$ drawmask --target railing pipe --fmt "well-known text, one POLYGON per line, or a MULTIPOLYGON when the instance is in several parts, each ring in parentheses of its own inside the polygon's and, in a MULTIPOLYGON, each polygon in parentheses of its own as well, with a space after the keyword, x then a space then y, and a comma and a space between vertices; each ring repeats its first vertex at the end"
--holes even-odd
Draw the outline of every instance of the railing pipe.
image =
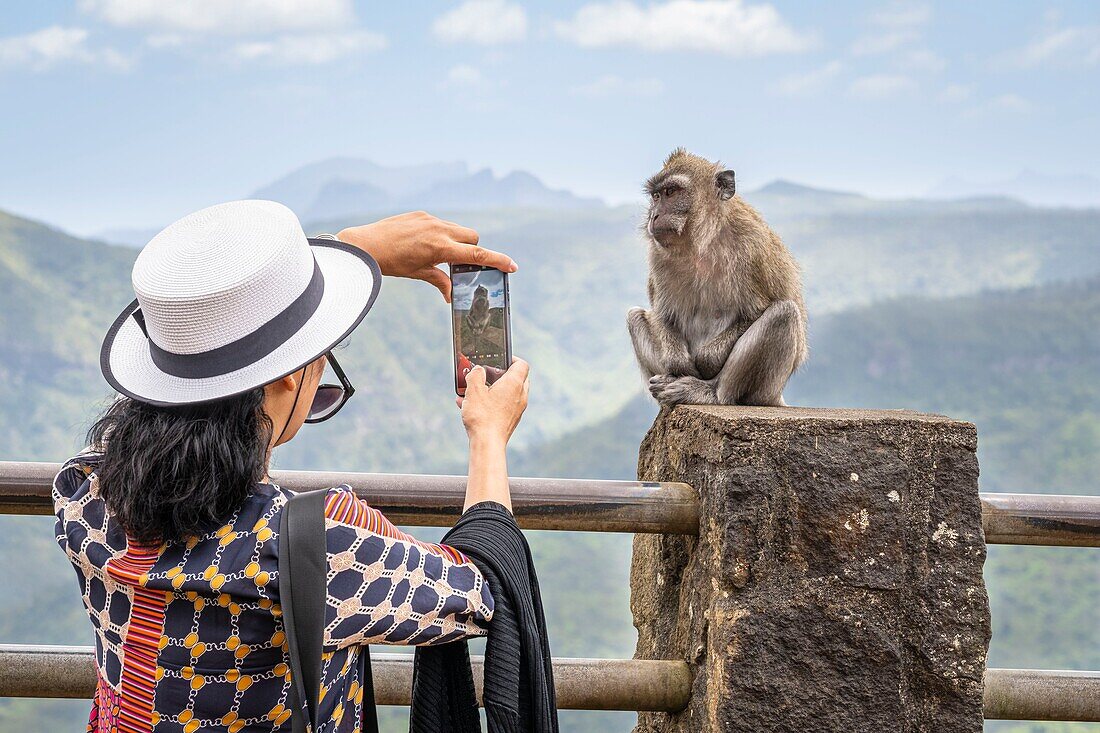
MULTIPOLYGON (((698 500, 692 488, 685 483, 529 478, 512 478, 511 483, 514 511, 521 526, 528 529, 676 534, 697 535, 699 520, 698 500)), ((272 480, 287 488, 302 491, 346 484, 397 524, 413 526, 450 526, 460 514, 465 492, 466 477, 433 475, 295 471, 275 471, 272 480)), ((988 544, 1011 544, 1100 547, 1100 496, 994 493, 981 493, 985 536, 988 544)), ((60 464, 25 462, 0 462, 0 514, 52 514, 51 484, 60 464)))
MULTIPOLYGON (((553 660, 557 698, 561 709, 652 711, 676 712, 685 708, 691 693, 691 675, 685 662, 662 660, 613 660, 557 658, 553 660)), ((1054 670, 990 669, 985 672, 984 714, 987 719, 1063 721, 1100 721, 1100 672, 1054 670)), ((92 698, 97 676, 91 647, 0 645, 0 697, 69 698, 92 698)), ((412 669, 411 654, 375 654, 372 658, 377 703, 387 705, 409 705, 412 669)), ((474 675, 480 701, 483 658, 473 657, 474 675)))
POLYGON ((1011 669, 987 669, 985 673, 984 718, 989 719, 1053 721, 1100 721, 1100 672, 1085 671, 1011 669))
POLYGON ((1100 546, 1100 496, 994 493, 981 493, 983 524, 987 544, 1051 545, 1058 546, 1100 546))
MULTIPOLYGON (((693 490, 684 483, 669 483, 529 478, 510 479, 514 512, 521 527, 529 529, 681 534, 698 533, 698 507, 693 490)), ((355 488, 357 494, 401 526, 451 526, 460 516, 466 488, 466 476, 289 471, 273 471, 271 480, 288 489, 305 491, 346 484, 355 488)), ((52 514, 51 486, 60 464, 23 462, 0 462, 0 514, 52 514)))
MULTIPOLYGON (((686 707, 691 691, 691 677, 687 664, 680 661, 559 658, 553 660, 556 695, 560 709, 648 711, 676 712, 686 707)), ((92 647, 0 645, 0 697, 69 698, 92 698, 96 683, 96 673, 92 647)), ((377 703, 385 705, 409 705, 412 685, 412 654, 376 653, 371 656, 377 703)), ((474 680, 480 702, 483 670, 483 657, 473 657, 474 680)))

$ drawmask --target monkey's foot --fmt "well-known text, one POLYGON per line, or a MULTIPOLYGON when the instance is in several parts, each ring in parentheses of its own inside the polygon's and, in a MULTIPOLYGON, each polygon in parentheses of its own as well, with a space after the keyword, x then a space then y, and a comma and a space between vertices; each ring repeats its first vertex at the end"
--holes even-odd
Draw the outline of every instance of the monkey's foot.
POLYGON ((715 390, 711 383, 694 377, 688 376, 657 375, 649 379, 649 388, 652 395, 659 403, 668 405, 683 404, 715 404, 717 400, 715 390))

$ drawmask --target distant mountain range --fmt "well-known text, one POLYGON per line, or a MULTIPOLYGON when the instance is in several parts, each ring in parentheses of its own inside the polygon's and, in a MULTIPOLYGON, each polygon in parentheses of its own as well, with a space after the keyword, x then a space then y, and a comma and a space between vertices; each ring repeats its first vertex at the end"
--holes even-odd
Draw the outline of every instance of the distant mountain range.
MULTIPOLYGON (((475 211, 498 209, 539 209, 572 210, 604 208, 605 204, 601 199, 578 196, 568 191, 551 189, 530 172, 514 171, 498 177, 488 168, 472 171, 465 162, 438 163, 404 166, 384 166, 362 159, 340 157, 306 165, 245 196, 277 201, 288 206, 306 223, 339 219, 369 219, 405 211, 425 209, 432 212, 475 211)), ((95 238, 110 242, 141 247, 158 232, 160 228, 115 228, 99 232, 95 238)))
POLYGON ((784 179, 777 179, 753 191, 747 193, 752 196, 814 198, 832 201, 862 199, 868 198, 860 193, 839 191, 808 186, 784 179))
MULTIPOLYGON (((403 166, 383 166, 364 159, 341 157, 306 165, 251 193, 247 197, 275 200, 288 205, 307 226, 317 222, 376 218, 403 211, 422 209, 434 212, 469 212, 508 209, 540 209, 574 211, 607 208, 602 199, 579 196, 569 191, 552 189, 530 172, 515 171, 499 176, 489 169, 472 170, 462 161, 403 166)), ((1050 177, 1028 171, 1012 181, 984 185, 951 178, 932 190, 926 199, 883 200, 856 193, 817 188, 781 179, 742 193, 747 200, 781 218, 826 214, 928 212, 1023 209, 1028 205, 1100 206, 1100 181, 1086 176, 1050 177)), ((97 233, 97 240, 142 247, 160 228, 116 228, 97 233)))
POLYGON ((467 210, 501 208, 543 208, 566 209, 597 207, 604 205, 600 199, 579 197, 567 191, 550 189, 531 173, 516 170, 499 178, 488 168, 471 172, 463 162, 390 167, 354 158, 334 158, 302 167, 253 193, 251 197, 275 200, 286 204, 305 221, 352 216, 383 211, 398 211, 414 209, 445 210, 467 210))
POLYGON ((1015 198, 1035 206, 1064 207, 1100 207, 1100 178, 1089 175, 1049 175, 1026 169, 1013 178, 999 181, 976 182, 959 177, 948 178, 930 190, 927 196, 937 199, 953 199, 994 196, 1015 198))

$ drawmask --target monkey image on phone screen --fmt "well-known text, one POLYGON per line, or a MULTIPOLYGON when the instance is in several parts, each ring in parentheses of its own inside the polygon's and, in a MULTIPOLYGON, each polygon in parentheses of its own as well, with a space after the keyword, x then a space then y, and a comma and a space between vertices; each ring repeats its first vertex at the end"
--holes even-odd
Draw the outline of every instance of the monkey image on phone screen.
POLYGON ((458 265, 452 267, 452 322, 454 342, 456 393, 464 395, 467 374, 475 365, 485 367, 487 382, 491 384, 508 369, 511 359, 507 277, 505 273, 497 269, 458 265))

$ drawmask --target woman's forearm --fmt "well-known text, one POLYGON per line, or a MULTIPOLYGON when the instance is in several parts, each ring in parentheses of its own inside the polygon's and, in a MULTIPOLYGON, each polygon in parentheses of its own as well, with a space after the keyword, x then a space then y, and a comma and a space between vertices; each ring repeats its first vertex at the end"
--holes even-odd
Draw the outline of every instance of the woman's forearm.
POLYGON ((474 438, 470 443, 468 483, 463 511, 482 501, 493 501, 501 504, 511 511, 512 507, 507 472, 506 449, 506 440, 478 439, 474 438))

